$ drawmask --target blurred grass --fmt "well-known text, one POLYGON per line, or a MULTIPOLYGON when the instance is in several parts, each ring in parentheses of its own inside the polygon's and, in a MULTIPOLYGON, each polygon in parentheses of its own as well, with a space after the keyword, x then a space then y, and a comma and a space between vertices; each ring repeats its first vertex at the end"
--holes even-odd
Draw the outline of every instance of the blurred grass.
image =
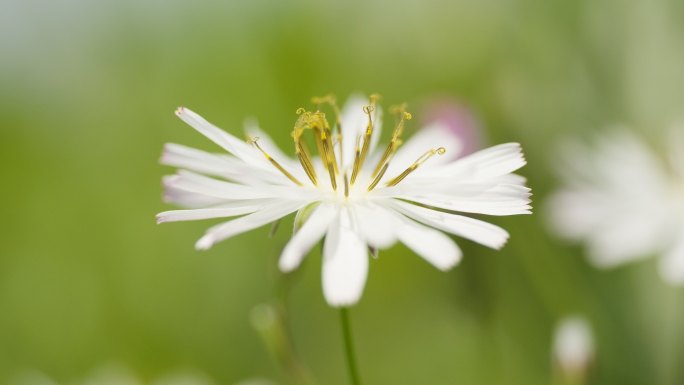
MULTIPOLYGON (((589 133, 613 122, 624 122, 651 136, 680 116, 684 90, 684 6, 676 0, 635 1, 415 1, 281 2, 264 0, 224 2, 124 1, 116 2, 73 0, 63 2, 3 0, 0 21, 0 160, 2 211, 0 254, 0 382, 26 368, 37 369, 61 381, 79 377, 104 362, 122 361, 149 379, 177 367, 196 367, 225 385, 257 374, 280 378, 248 321, 250 308, 275 296, 274 260, 289 234, 284 224, 274 239, 266 240, 266 228, 230 240, 203 254, 191 248, 208 224, 154 225, 154 214, 167 208, 161 201, 160 176, 171 171, 156 164, 163 143, 172 141, 208 149, 216 148, 171 115, 176 105, 187 105, 237 135, 244 118, 254 116, 285 147, 296 109, 315 95, 334 92, 342 99, 352 92, 381 92, 387 104, 405 101, 416 107, 433 94, 450 94, 470 104, 483 123, 491 142, 516 141, 523 143, 530 164, 522 172, 534 187, 537 215, 493 220, 511 230, 511 243, 500 253, 462 242, 467 257, 453 272, 441 274, 400 246, 383 252, 373 264, 363 300, 353 311, 361 369, 368 383, 415 384, 537 384, 550 382, 550 338, 555 320, 569 312, 585 312, 596 328, 599 350, 592 384, 677 384, 682 382, 682 293, 662 286, 649 262, 605 272, 588 268, 580 252, 545 235, 542 199, 553 186, 550 144, 569 133, 589 133)), ((322 300, 319 278, 320 258, 314 252, 289 297, 294 339, 321 384, 346 384, 337 316, 322 300)))

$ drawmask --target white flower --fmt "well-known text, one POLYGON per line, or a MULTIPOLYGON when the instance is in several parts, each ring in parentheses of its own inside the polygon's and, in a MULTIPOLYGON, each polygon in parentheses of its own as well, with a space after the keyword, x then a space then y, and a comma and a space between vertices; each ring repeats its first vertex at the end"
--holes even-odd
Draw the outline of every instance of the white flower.
POLYGON ((579 375, 585 373, 594 356, 594 343, 591 329, 588 323, 583 317, 577 316, 565 317, 556 327, 553 343, 553 355, 555 361, 565 375, 579 375))
MULTIPOLYGON (((298 159, 292 159, 283 154, 264 132, 253 126, 247 129, 252 139, 249 144, 221 130, 187 108, 179 108, 175 113, 184 121, 228 152, 229 154, 214 154, 176 144, 167 144, 160 162, 183 169, 164 179, 167 201, 182 205, 190 209, 164 212, 157 216, 158 222, 163 222, 241 216, 213 227, 197 242, 196 249, 206 249, 225 239, 270 223, 297 211, 296 224, 302 223, 282 252, 279 265, 283 273, 294 270, 313 246, 324 238, 322 280, 324 296, 331 306, 347 306, 356 303, 360 297, 366 281, 369 251, 387 248, 400 241, 442 271, 460 262, 461 251, 453 240, 441 231, 457 235, 495 249, 501 248, 508 239, 508 233, 500 227, 455 213, 459 212, 498 215, 529 214, 530 190, 524 186, 525 179, 511 173, 526 164, 519 145, 515 143, 503 144, 451 162, 461 147, 457 139, 446 130, 437 126, 424 128, 400 148, 403 126, 412 116, 401 107, 396 108, 397 120, 390 144, 376 149, 381 127, 381 114, 374 96, 369 100, 355 96, 336 117, 335 129, 331 129, 323 113, 300 110, 292 134, 298 159), (312 156, 305 135, 311 135, 319 156, 312 156), (446 152, 452 156, 437 156, 446 152)), ((338 111, 333 99, 327 96, 317 102, 330 104, 332 111, 338 111)))
POLYGON ((560 175, 566 186, 551 197, 549 214, 553 228, 566 239, 586 242, 590 262, 599 267, 610 267, 662 253, 659 266, 659 272, 664 280, 672 284, 684 284, 684 134, 684 128, 679 127, 672 130, 669 154, 664 157, 650 149, 648 145, 624 129, 617 129, 600 137, 594 149, 575 141, 566 143, 560 175))

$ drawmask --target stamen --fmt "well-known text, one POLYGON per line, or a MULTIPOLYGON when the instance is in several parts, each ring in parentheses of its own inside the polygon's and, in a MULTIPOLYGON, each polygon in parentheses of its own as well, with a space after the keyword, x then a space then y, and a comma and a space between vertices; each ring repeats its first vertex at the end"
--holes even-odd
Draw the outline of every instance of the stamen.
POLYGON ((356 137, 355 152, 355 158, 352 171, 351 183, 354 184, 356 178, 361 167, 363 162, 361 160, 361 148, 360 143, 362 136, 360 135, 356 137))
POLYGON ((393 132, 391 140, 376 167, 372 175, 375 176, 380 172, 386 163, 388 163, 402 142, 400 138, 405 125, 405 121, 409 120, 412 118, 411 114, 405 111, 406 105, 405 104, 393 108, 394 112, 399 115, 399 120, 393 132))
POLYGON ((394 186, 401 182, 405 178, 416 169, 430 158, 436 154, 442 155, 446 152, 446 148, 440 147, 438 148, 429 150, 419 157, 416 161, 400 174, 396 177, 387 182, 386 186, 394 186))
POLYGON ((369 191, 373 190, 380 181, 384 175, 387 170, 389 163, 386 163, 369 186, 367 190, 369 191))
POLYGON ((303 184, 282 166, 265 151, 261 147, 258 143, 258 138, 249 138, 248 141, 256 147, 266 158, 270 163, 274 166, 284 175, 293 182, 299 186, 303 186, 303 184))
POLYGON ((364 137, 363 143, 363 147, 358 152, 358 140, 357 143, 357 155, 354 162, 351 180, 352 185, 354 183, 358 175, 358 173, 366 158, 369 150, 372 133, 374 128, 372 118, 372 114, 375 109, 375 103, 377 99, 377 94, 375 97, 371 97, 371 104, 363 107, 363 110, 366 114, 368 118, 368 122, 364 137))
POLYGON ((331 140, 325 129, 319 129, 317 138, 319 139, 320 145, 319 144, 321 158, 325 161, 333 190, 337 190, 337 183, 336 179, 337 173, 337 166, 336 162, 334 158, 334 149, 330 146, 332 146, 331 140))
MULTIPOLYGON (((342 128, 341 113, 339 108, 336 102, 336 98, 332 93, 322 97, 316 97, 312 98, 312 103, 316 104, 318 110, 321 104, 328 104, 332 109, 335 115, 335 119, 337 132, 336 138, 339 145, 340 157, 343 153, 342 146, 343 129, 342 128)), ((328 136, 333 137, 328 126, 327 130, 328 132, 328 136)), ((334 143, 331 143, 329 147, 333 149, 334 153, 334 143)), ((337 162, 335 158, 335 167, 337 173, 337 162)), ((342 164, 344 162, 342 158, 341 160, 342 164)), ((327 119, 326 121, 326 127, 327 125, 327 119)))
POLYGON ((337 190, 337 183, 338 167, 333 145, 332 134, 324 113, 317 111, 313 113, 300 108, 296 111, 300 116, 297 121, 292 135, 295 139, 296 147, 300 156, 300 161, 305 169, 309 178, 313 181, 316 177, 312 163, 308 155, 304 141, 300 139, 305 129, 311 129, 315 132, 314 136, 317 148, 325 167, 329 175, 333 189, 337 190))
POLYGON ((300 137, 295 139, 295 143, 296 153, 299 159, 301 164, 307 175, 314 185, 317 185, 317 177, 314 166, 311 161, 309 151, 305 141, 300 137))
POLYGON ((344 185, 345 191, 344 189, 345 198, 348 198, 349 194, 349 182, 347 177, 347 173, 345 171, 344 178, 344 185))

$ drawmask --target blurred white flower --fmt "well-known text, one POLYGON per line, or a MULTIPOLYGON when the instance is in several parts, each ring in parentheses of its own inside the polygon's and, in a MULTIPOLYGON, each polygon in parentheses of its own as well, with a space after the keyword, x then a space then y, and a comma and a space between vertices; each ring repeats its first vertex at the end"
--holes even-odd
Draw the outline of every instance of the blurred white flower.
MULTIPOLYGON (((160 213, 157 217, 159 223, 163 222, 244 216, 212 227, 196 244, 197 249, 208 249, 217 242, 275 221, 297 211, 296 231, 280 257, 280 268, 284 273, 294 270, 313 246, 324 237, 322 280, 324 296, 331 306, 349 306, 359 301, 366 281, 369 251, 387 248, 400 241, 442 271, 460 262, 461 251, 454 241, 440 231, 455 234, 495 249, 502 248, 510 235, 500 227, 455 213, 459 212, 496 215, 530 214, 530 190, 524 186, 525 179, 511 173, 526 164, 518 143, 503 144, 454 161, 462 146, 455 136, 442 126, 433 126, 420 131, 401 147, 404 126, 411 116, 402 106, 395 109, 397 120, 390 143, 383 149, 376 148, 381 128, 381 114, 375 98, 368 99, 354 97, 337 116, 335 129, 331 129, 324 113, 300 110, 292 133, 297 159, 288 158, 265 134, 255 127, 248 128, 251 145, 223 131, 188 109, 178 108, 176 115, 231 154, 214 154, 176 144, 167 144, 160 162, 183 169, 175 175, 164 178, 167 201, 190 208, 160 213), (307 146, 306 133, 311 133, 319 155, 314 157, 307 146)), ((319 103, 330 103, 332 111, 338 111, 333 99, 326 96, 319 103)))
POLYGON ((600 137, 593 149, 579 142, 567 142, 562 150, 562 160, 559 172, 565 186, 550 198, 549 212, 552 226, 558 234, 568 239, 585 242, 591 263, 599 267, 610 267, 661 253, 659 270, 663 279, 672 284, 684 284, 684 127, 677 127, 671 131, 668 154, 664 157, 626 129, 616 129, 600 137))
POLYGON ((586 372, 594 357, 594 343, 591 329, 588 323, 584 318, 577 316, 573 316, 562 319, 556 327, 553 343, 553 358, 563 377, 569 377, 573 378, 585 376, 586 372))

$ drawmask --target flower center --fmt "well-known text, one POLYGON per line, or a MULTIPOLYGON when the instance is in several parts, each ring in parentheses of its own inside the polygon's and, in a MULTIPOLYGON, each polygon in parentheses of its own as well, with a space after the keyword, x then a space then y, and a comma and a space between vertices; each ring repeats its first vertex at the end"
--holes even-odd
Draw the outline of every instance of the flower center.
MULTIPOLYGON (((384 176, 395 154, 402 143, 401 136, 407 121, 411 120, 412 116, 406 109, 406 103, 391 108, 397 119, 390 141, 375 166, 366 186, 359 186, 358 178, 369 154, 371 140, 376 124, 373 120, 373 114, 380 96, 373 94, 370 98, 370 104, 363 107, 363 112, 368 117, 365 132, 355 138, 355 147, 354 160, 350 170, 340 170, 345 163, 343 148, 343 135, 345 135, 338 107, 334 96, 316 97, 311 100, 316 106, 315 113, 300 107, 297 111, 298 117, 292 132, 296 154, 305 173, 314 186, 327 190, 323 180, 328 180, 334 197, 355 200, 376 188, 384 176), (312 132, 313 140, 326 175, 319 179, 305 135, 307 131, 312 132), (335 126, 332 130, 324 112, 320 111, 320 106, 326 104, 333 110, 335 117, 335 126), (335 149, 337 144, 339 157, 335 149)), ((401 173, 390 179, 384 186, 395 186, 434 155, 441 155, 446 152, 446 148, 440 147, 425 152, 401 173)), ((258 143, 258 137, 249 140, 278 171, 300 187, 305 185, 262 148, 258 143)))

